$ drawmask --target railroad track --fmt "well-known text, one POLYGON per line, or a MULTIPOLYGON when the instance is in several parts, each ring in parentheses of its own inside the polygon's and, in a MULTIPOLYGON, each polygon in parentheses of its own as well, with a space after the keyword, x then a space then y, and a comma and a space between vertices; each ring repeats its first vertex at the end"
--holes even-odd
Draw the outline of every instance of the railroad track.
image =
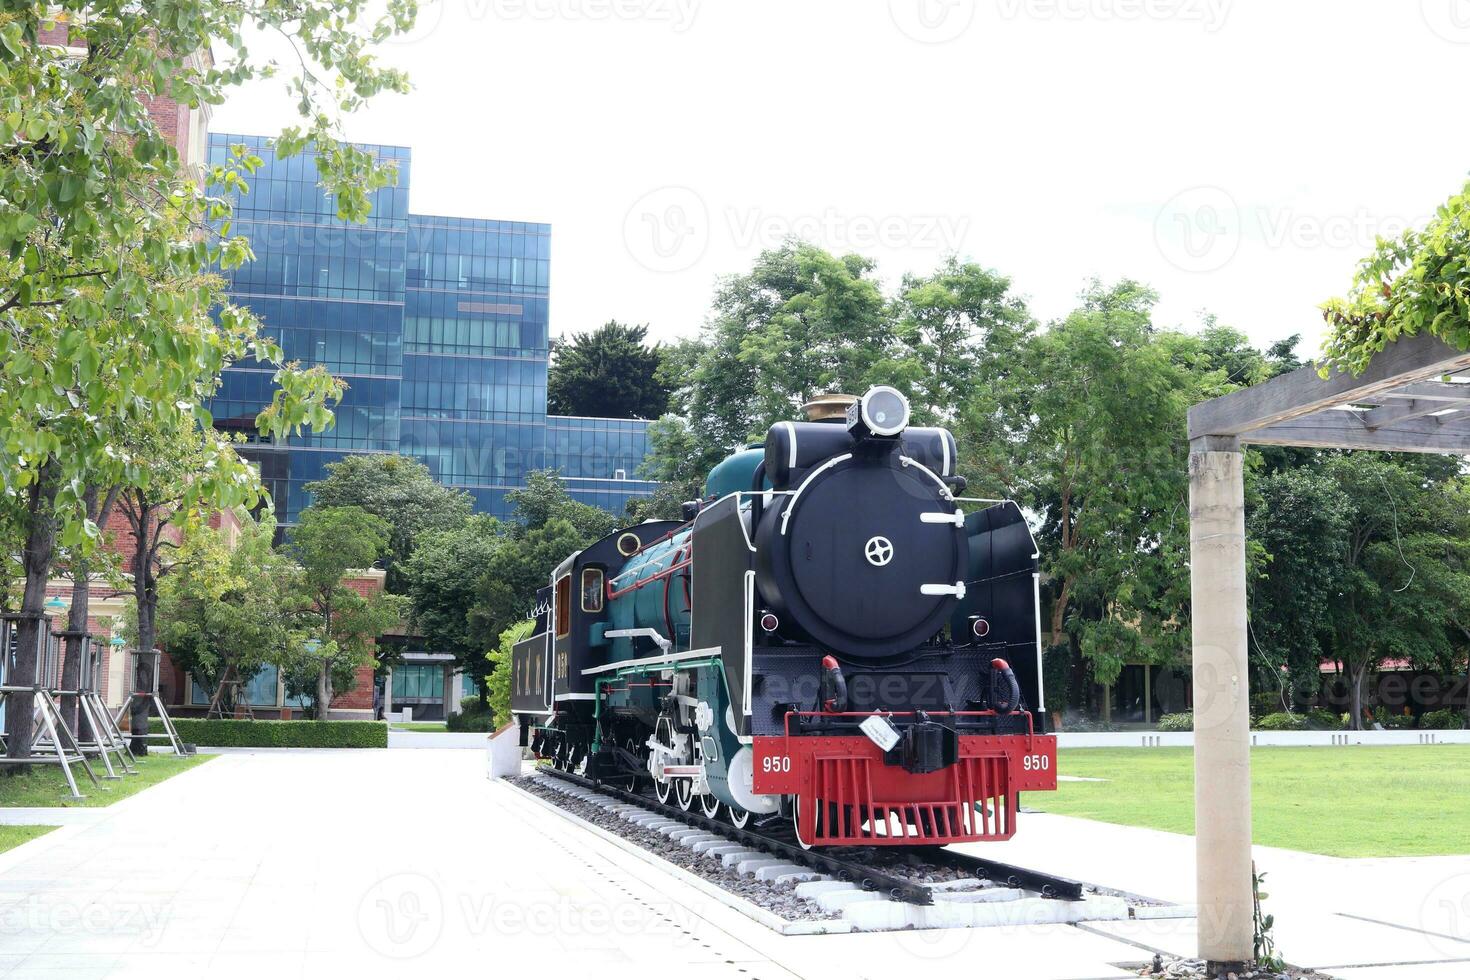
POLYGON ((920 906, 933 905, 937 895, 943 898, 945 890, 884 869, 863 861, 880 849, 890 858, 903 857, 938 868, 957 869, 972 877, 1031 892, 1042 897, 1067 902, 1080 902, 1085 898, 1083 882, 944 849, 872 848, 807 849, 791 840, 761 832, 754 823, 743 828, 671 805, 622 786, 545 766, 536 772, 594 791, 754 849, 758 849, 869 891, 882 893, 894 900, 920 906))

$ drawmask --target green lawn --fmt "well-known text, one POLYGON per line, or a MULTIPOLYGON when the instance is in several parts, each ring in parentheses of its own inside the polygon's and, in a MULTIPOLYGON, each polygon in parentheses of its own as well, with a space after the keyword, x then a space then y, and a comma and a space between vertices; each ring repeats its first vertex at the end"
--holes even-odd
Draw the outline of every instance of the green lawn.
MULTIPOLYGON (((1273 747, 1252 749, 1254 840, 1259 844, 1343 857, 1425 856, 1470 853, 1470 745, 1411 746, 1273 747)), ((1060 782, 1057 793, 1028 793, 1024 797, 1025 806, 1049 812, 1189 834, 1194 832, 1192 748, 1066 749, 1059 754, 1060 775, 1101 778, 1107 782, 1060 782)))
POLYGON ((50 826, 14 826, 0 825, 0 852, 6 851, 47 833, 57 828, 50 826))
POLYGON ((137 775, 125 775, 116 781, 103 778, 104 770, 99 761, 92 761, 92 765, 99 778, 99 786, 92 787, 80 765, 73 766, 73 775, 86 799, 76 800, 70 797, 63 773, 57 765, 33 765, 16 775, 0 772, 0 807, 95 807, 106 806, 206 761, 212 757, 203 755, 181 757, 159 754, 138 758, 137 775))
POLYGON ((445 722, 409 722, 407 723, 392 723, 389 729, 397 731, 428 732, 444 732, 448 730, 445 722))

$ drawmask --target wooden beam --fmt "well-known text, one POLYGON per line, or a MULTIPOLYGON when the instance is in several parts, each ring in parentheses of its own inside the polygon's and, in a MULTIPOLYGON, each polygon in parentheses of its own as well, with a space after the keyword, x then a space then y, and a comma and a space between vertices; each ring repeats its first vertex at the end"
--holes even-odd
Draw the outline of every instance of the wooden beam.
MULTIPOLYGON (((1398 422, 1406 421, 1456 409, 1461 406, 1454 402, 1435 400, 1410 399, 1402 401, 1396 401, 1382 407, 1372 409, 1362 415, 1363 422, 1370 428, 1375 429, 1398 422)), ((1447 416, 1436 416, 1441 420, 1447 416)), ((1465 401, 1470 401, 1468 396, 1465 401)))
POLYGON ((1383 393, 1413 383, 1470 368, 1470 352, 1453 348, 1426 334, 1400 339, 1375 356, 1363 374, 1356 376, 1335 371, 1324 381, 1312 365, 1194 406, 1189 413, 1189 438, 1209 436, 1247 436, 1255 430, 1311 415, 1315 412, 1356 401, 1371 400, 1383 393))
POLYGON ((1405 399, 1450 402, 1470 402, 1470 384, 1424 381, 1407 385, 1395 390, 1383 392, 1379 397, 1386 399, 1405 399))
POLYGON ((1376 429, 1367 427, 1361 414, 1332 410, 1308 417, 1289 420, 1264 427, 1241 436, 1241 441, 1261 445, 1271 445, 1448 454, 1470 454, 1470 422, 1452 415, 1449 422, 1441 422, 1438 418, 1426 417, 1399 422, 1376 429))

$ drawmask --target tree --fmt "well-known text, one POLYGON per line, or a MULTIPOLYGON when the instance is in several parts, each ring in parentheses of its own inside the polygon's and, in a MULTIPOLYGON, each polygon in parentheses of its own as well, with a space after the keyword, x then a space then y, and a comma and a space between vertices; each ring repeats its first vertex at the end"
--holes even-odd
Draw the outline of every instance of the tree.
MULTIPOLYGON (((101 569, 105 574, 117 570, 111 555, 99 554, 85 543, 77 549, 62 549, 58 564, 72 580, 71 601, 69 606, 60 683, 63 690, 77 690, 80 683, 83 634, 89 631, 89 617, 92 577, 101 569)), ((105 491, 94 485, 86 488, 83 495, 84 518, 98 528, 105 527, 115 505, 120 488, 114 487, 105 491)), ((94 736, 79 709, 76 696, 63 696, 60 700, 61 715, 83 742, 94 736)))
POLYGON ((285 665, 305 637, 291 629, 287 590, 294 571, 288 559, 272 548, 276 522, 268 512, 258 522, 242 507, 232 512, 238 527, 234 535, 196 521, 185 526, 171 572, 159 587, 158 634, 175 666, 188 672, 211 696, 211 708, 232 709, 231 684, 248 682, 265 664, 285 665))
POLYGON ((1296 705, 1306 704, 1320 687, 1320 671, 1334 606, 1340 597, 1346 560, 1351 504, 1338 482, 1316 465, 1283 468, 1254 480, 1247 520, 1247 535, 1252 547, 1261 549, 1261 570, 1249 578, 1250 640, 1260 665, 1259 680, 1279 685, 1279 667, 1286 664, 1296 705))
MULTIPOLYGON (((147 654, 157 647, 157 615, 160 579, 168 573, 172 563, 164 560, 164 549, 175 549, 178 526, 204 520, 205 512, 214 507, 254 506, 260 491, 257 472, 235 454, 229 438, 189 416, 175 429, 167 419, 135 425, 124 442, 128 456, 146 479, 124 479, 116 505, 126 520, 132 541, 127 570, 132 580, 135 648, 147 654)), ((131 747, 135 755, 147 753, 146 735, 151 705, 146 699, 134 699, 130 715, 131 747)), ((129 679, 145 688, 156 681, 152 676, 129 679)))
POLYGON ((1179 574, 1188 554, 1186 413, 1189 406, 1223 385, 1223 372, 1214 369, 1196 337, 1155 329, 1150 316, 1157 296, 1144 286, 1125 280, 1107 288, 1095 282, 1082 296, 1080 308, 1027 342, 1002 398, 1007 427, 1015 434, 1011 454, 1015 462, 1007 481, 1012 492, 1039 516, 1043 571, 1050 581, 1048 630, 1053 647, 1071 641, 1071 697, 1083 699, 1088 669, 1099 683, 1110 684, 1127 662, 1168 663, 1184 648, 1188 611, 1188 578, 1179 574))
POLYGON ((302 510, 287 549, 301 568, 299 590, 309 620, 315 623, 310 636, 301 646, 301 660, 293 669, 316 674, 315 718, 326 721, 335 692, 346 689, 356 668, 371 661, 376 638, 401 622, 408 608, 402 597, 385 592, 364 596, 343 583, 349 571, 368 568, 387 547, 391 531, 386 521, 357 507, 321 507, 314 505, 302 510))
POLYGON ((668 410, 669 389, 660 379, 658 369, 662 360, 660 346, 646 346, 647 326, 622 324, 615 320, 610 320, 590 333, 575 333, 553 345, 547 392, 549 413, 556 415, 654 419, 668 410))
POLYGON ((1323 467, 1348 501, 1342 572, 1326 625, 1328 649, 1347 674, 1353 728, 1362 728, 1365 678, 1387 658, 1399 658, 1423 666, 1442 666, 1452 661, 1460 638, 1451 632, 1453 621, 1464 605, 1465 590, 1470 583, 1464 575, 1465 557, 1470 551, 1470 519, 1450 463, 1434 458, 1401 458, 1385 454, 1355 453, 1332 456, 1323 467))
POLYGON ((355 506, 383 519, 389 527, 389 541, 383 564, 387 575, 386 588, 394 593, 403 592, 402 564, 411 558, 419 542, 425 535, 458 527, 472 511, 472 501, 465 491, 448 488, 435 481, 427 467, 416 460, 402 455, 371 454, 351 456, 327 465, 328 477, 305 485, 315 505, 323 507, 355 506))
POLYGON ((508 534, 496 549, 484 571, 480 599, 470 614, 479 628, 484 650, 490 649, 493 639, 514 623, 523 620, 538 588, 548 583, 551 572, 565 557, 612 532, 620 522, 609 513, 570 498, 554 471, 537 471, 529 475, 526 487, 506 494, 520 522, 508 525, 508 534))
POLYGON ((487 515, 474 515, 454 529, 432 532, 422 537, 411 558, 402 567, 403 588, 411 604, 411 624, 429 649, 455 654, 457 664, 477 680, 484 698, 484 678, 489 666, 485 659, 489 636, 474 614, 485 591, 484 577, 509 533, 504 523, 487 515))
POLYGON ((716 292, 712 314, 702 330, 696 347, 679 352, 680 361, 695 360, 675 397, 689 423, 696 455, 690 463, 705 472, 731 450, 763 435, 772 422, 792 418, 803 402, 818 394, 833 392, 860 393, 873 383, 894 381, 897 341, 871 260, 853 254, 838 258, 810 244, 792 243, 761 253, 750 273, 724 280, 716 292))
MULTIPOLYGON (((366 33, 356 26, 366 0, 328 8, 301 0, 231 4, 184 0, 162 13, 151 5, 65 0, 55 3, 12 4, 0 16, 0 335, 0 421, 8 433, 0 451, 0 477, 21 543, 23 576, 18 674, 32 672, 42 605, 57 543, 73 549, 96 545, 99 531, 87 513, 86 489, 148 483, 150 474, 131 466, 116 441, 130 426, 152 421, 179 430, 187 419, 210 424, 200 400, 225 366, 248 357, 278 369, 276 398, 260 419, 262 429, 280 435, 301 424, 328 425, 330 404, 340 390, 325 372, 290 369, 250 314, 227 302, 212 266, 231 268, 250 257, 248 242, 229 236, 229 203, 206 193, 149 114, 155 100, 171 100, 182 108, 221 103, 228 89, 281 67, 250 52, 246 37, 258 29, 277 32, 298 46, 300 68, 289 75, 306 127, 285 130, 276 148, 284 156, 317 145, 320 175, 346 218, 365 215, 369 192, 393 176, 365 151, 336 144, 337 117, 382 89, 405 90, 403 74, 374 64, 369 44, 412 24, 412 0, 390 0, 388 15, 366 33)), ((31 695, 12 695, 9 756, 26 756, 31 742, 31 695)), ((237 192, 256 159, 241 154, 209 170, 209 182, 237 192)))

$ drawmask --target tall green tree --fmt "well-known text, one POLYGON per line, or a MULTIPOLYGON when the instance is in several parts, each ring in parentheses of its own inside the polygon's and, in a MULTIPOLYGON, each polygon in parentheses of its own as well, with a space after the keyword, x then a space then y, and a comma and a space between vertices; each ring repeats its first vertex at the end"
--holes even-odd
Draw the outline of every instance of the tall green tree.
POLYGON ((1083 295, 1079 309, 1028 341, 1003 398, 1013 438, 1013 465, 1003 483, 1039 516, 1043 572, 1048 576, 1049 619, 1044 626, 1054 647, 1069 642, 1072 659, 1070 694, 1076 700, 1087 690, 1086 676, 1110 685, 1125 663, 1168 663, 1183 650, 1188 609, 1188 580, 1177 572, 1187 563, 1188 539, 1186 412, 1189 406, 1220 385, 1223 374, 1200 362, 1198 338, 1157 329, 1151 320, 1157 294, 1126 279, 1109 287, 1094 283, 1083 295))
POLYGON ((293 669, 298 673, 315 673, 316 685, 314 700, 316 719, 327 720, 335 693, 348 689, 357 667, 372 662, 376 639, 402 622, 409 609, 404 598, 386 591, 364 595, 345 584, 350 571, 368 569, 387 548, 391 531, 386 521, 357 507, 308 507, 300 512, 298 525, 293 529, 287 551, 300 564, 300 595, 310 635, 301 647, 302 662, 293 669))
POLYGON ((794 417, 802 402, 824 392, 861 392, 872 384, 894 382, 894 360, 900 348, 872 261, 856 255, 837 257, 806 243, 791 243, 759 255, 751 272, 722 281, 709 319, 700 334, 698 351, 677 398, 687 419, 697 452, 695 467, 707 470, 726 453, 753 438, 760 438, 773 422, 794 417))
POLYGON ((402 574, 403 563, 410 559, 419 543, 426 535, 459 527, 471 513, 472 501, 465 491, 446 487, 437 482, 423 463, 406 456, 391 454, 351 455, 327 466, 328 477, 305 485, 315 505, 322 507, 357 507, 384 520, 389 528, 389 540, 383 563, 387 576, 386 589, 400 594, 405 586, 402 574))
MULTIPOLYGON (((412 0, 390 0, 387 15, 374 26, 360 27, 365 0, 329 8, 300 0, 282 3, 184 0, 163 10, 148 4, 64 0, 9 4, 0 14, 0 356, 0 420, 7 432, 0 450, 0 480, 20 539, 24 578, 19 673, 32 671, 45 588, 58 542, 70 548, 96 544, 99 530, 88 515, 87 489, 148 483, 150 475, 130 466, 117 441, 131 426, 151 422, 181 430, 185 419, 210 424, 200 402, 225 366, 248 358, 277 369, 278 395, 259 421, 265 430, 280 435, 301 424, 327 425, 338 388, 327 374, 283 365, 280 351, 247 312, 229 304, 211 267, 231 268, 250 257, 248 242, 230 235, 228 201, 203 192, 206 182, 237 192, 257 160, 242 153, 200 175, 189 172, 148 111, 155 100, 170 100, 185 109, 222 102, 229 88, 285 68, 305 124, 283 132, 277 150, 285 156, 315 144, 322 178, 346 218, 365 214, 369 192, 393 176, 366 152, 337 144, 337 118, 380 90, 406 88, 404 76, 374 63, 370 44, 412 24, 412 0), (279 34, 295 45, 300 58, 285 67, 255 53, 247 39, 257 30, 279 34)), ((10 756, 29 754, 31 713, 29 693, 12 697, 10 756)))
POLYGON ((1405 458, 1373 453, 1350 453, 1331 457, 1322 468, 1348 501, 1341 578, 1325 624, 1329 653, 1342 667, 1347 678, 1353 728, 1362 728, 1367 678, 1388 658, 1402 659, 1419 666, 1442 667, 1453 660, 1461 639, 1453 625, 1470 584, 1464 573, 1466 555, 1470 553, 1470 518, 1452 466, 1433 458, 1405 458))
POLYGON ((488 515, 474 515, 453 529, 436 531, 423 536, 412 556, 401 568, 404 593, 410 601, 412 627, 430 650, 453 653, 457 663, 478 682, 483 698, 484 678, 489 666, 485 659, 491 637, 476 613, 486 588, 485 578, 503 544, 510 539, 510 531, 504 523, 488 515))
POLYGON ((663 357, 660 347, 647 345, 647 326, 625 324, 610 319, 598 329, 559 340, 553 345, 547 392, 549 413, 556 415, 654 419, 667 412, 670 391, 658 372, 663 357))
POLYGON ((300 630, 293 630, 289 589, 295 571, 289 559, 272 548, 276 522, 268 511, 257 521, 242 507, 232 512, 237 526, 229 531, 195 520, 185 526, 171 572, 159 587, 158 635, 175 666, 189 673, 210 696, 211 709, 233 710, 232 685, 247 683, 265 664, 288 665, 304 637, 300 630))
POLYGON ((1249 580, 1249 607, 1254 674, 1265 690, 1274 691, 1281 682, 1280 666, 1287 666, 1291 697, 1283 710, 1310 703, 1320 687, 1320 665, 1326 650, 1334 606, 1341 596, 1348 549, 1348 529, 1352 511, 1351 503, 1336 479, 1316 465, 1300 465, 1266 473, 1254 481, 1247 518, 1247 536, 1253 547, 1261 549, 1260 569, 1249 580))
POLYGON ((620 522, 611 514, 571 498, 554 471, 537 471, 528 476, 527 486, 506 495, 519 521, 507 525, 508 532, 483 572, 481 598, 470 614, 479 628, 483 650, 489 651, 504 630, 524 618, 538 588, 547 584, 553 569, 569 555, 612 532, 620 522))

